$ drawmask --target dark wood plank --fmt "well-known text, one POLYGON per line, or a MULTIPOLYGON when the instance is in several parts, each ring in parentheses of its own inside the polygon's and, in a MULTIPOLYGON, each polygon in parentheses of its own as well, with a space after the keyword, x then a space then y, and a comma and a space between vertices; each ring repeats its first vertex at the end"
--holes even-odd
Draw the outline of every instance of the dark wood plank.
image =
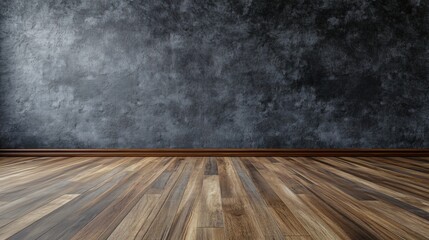
POLYGON ((216 159, 214 157, 210 157, 207 162, 206 164, 205 171, 204 175, 217 175, 218 173, 218 169, 216 159))
POLYGON ((87 157, 95 156, 102 157, 110 157, 114 156, 119 157, 216 157, 226 157, 230 156, 239 157, 262 157, 283 156, 287 157, 296 156, 303 156, 307 157, 318 156, 331 156, 335 157, 342 156, 369 156, 390 157, 394 156, 398 157, 402 156, 409 157, 429 157, 429 149, 387 149, 359 148, 337 149, 276 149, 272 148, 266 149, 248 149, 242 148, 238 149, 226 148, 178 149, 172 149, 164 148, 162 149, 0 149, 0 157, 57 157, 55 156, 70 157, 74 156, 87 157))

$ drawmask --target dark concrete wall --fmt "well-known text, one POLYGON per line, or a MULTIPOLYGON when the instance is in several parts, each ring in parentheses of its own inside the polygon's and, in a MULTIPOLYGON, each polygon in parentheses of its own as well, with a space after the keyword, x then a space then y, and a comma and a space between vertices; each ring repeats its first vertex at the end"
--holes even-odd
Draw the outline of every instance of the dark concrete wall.
POLYGON ((286 148, 367 147, 374 148, 429 147, 429 50, 428 45, 429 1, 411 0, 327 0, 323 1, 283 0, 228 0, 214 1, 192 0, 54 0, 2 0, 0 5, 0 148, 194 148, 208 147, 255 148, 282 147, 286 148))

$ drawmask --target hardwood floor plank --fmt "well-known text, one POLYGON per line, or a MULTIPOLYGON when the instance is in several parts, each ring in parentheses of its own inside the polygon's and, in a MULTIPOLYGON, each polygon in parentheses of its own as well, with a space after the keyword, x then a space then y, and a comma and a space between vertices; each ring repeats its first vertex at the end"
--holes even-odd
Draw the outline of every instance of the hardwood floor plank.
MULTIPOLYGON (((45 183, 43 188, 30 193, 26 196, 9 203, 6 205, 0 207, 0 214, 4 218, 0 220, 0 227, 8 223, 13 219, 18 218, 35 209, 62 195, 69 193, 74 193, 79 194, 84 192, 92 188, 97 187, 97 184, 102 184, 106 182, 104 181, 109 181, 112 176, 122 169, 119 168, 122 165, 118 165, 118 169, 115 169, 101 177, 94 176, 88 179, 87 184, 78 184, 71 182, 66 179, 62 179, 51 184, 45 183)), ((128 164, 128 162, 123 162, 120 164, 128 164)))
POLYGON ((428 225, 423 222, 417 217, 395 206, 388 205, 382 202, 378 201, 367 202, 366 204, 369 208, 372 211, 376 214, 392 223, 397 228, 401 228, 409 237, 414 236, 418 236, 417 239, 423 239, 428 236, 428 225))
POLYGON ((283 235, 308 235, 308 233, 302 225, 297 219, 291 211, 286 205, 279 197, 268 183, 262 176, 258 171, 254 165, 248 160, 243 160, 244 165, 247 169, 253 181, 267 203, 270 208, 275 212, 276 219, 279 223, 280 228, 282 229, 283 235))
MULTIPOLYGON (((395 184, 399 183, 406 186, 400 190, 407 191, 407 188, 415 188, 418 190, 414 192, 417 193, 420 191, 427 193, 421 196, 427 198, 428 191, 424 188, 429 184, 429 178, 427 174, 421 173, 417 173, 410 169, 406 169, 389 164, 384 164, 380 166, 380 163, 367 164, 363 163, 355 165, 361 165, 360 169, 364 169, 366 173, 372 177, 378 177, 384 181, 380 182, 385 185, 383 186, 396 188, 395 184), (414 181, 410 181, 409 175, 415 177, 414 181)), ((378 162, 381 160, 376 160, 378 162)))
POLYGON ((167 239, 196 239, 196 231, 199 209, 199 199, 201 198, 201 194, 204 176, 204 166, 206 161, 198 158, 194 160, 197 161, 184 193, 180 204, 175 216, 169 233, 167 239))
MULTIPOLYGON (((357 183, 363 184, 370 187, 378 192, 382 192, 389 195, 402 200, 410 199, 414 202, 424 202, 424 200, 419 197, 407 194, 407 195, 386 187, 380 185, 380 182, 375 181, 376 179, 367 176, 366 172, 370 167, 366 168, 353 164, 352 167, 343 167, 347 164, 350 164, 350 162, 347 163, 340 159, 336 158, 317 158, 325 163, 331 162, 329 164, 325 164, 324 168, 331 169, 336 169, 336 173, 341 176, 351 180, 357 183)), ((413 179, 418 182, 420 178, 418 177, 416 178, 410 177, 408 178, 413 179)))
POLYGON ((225 239, 224 230, 223 228, 197 228, 197 239, 204 240, 223 240, 225 239))
POLYGON ((234 170, 231 160, 227 158, 219 158, 218 161, 219 176, 222 201, 222 207, 224 215, 224 225, 226 237, 228 239, 263 239, 264 237, 263 232, 258 228, 257 217, 252 208, 244 188, 237 174, 234 170))
POLYGON ((105 206, 112 201, 125 189, 135 181, 139 174, 136 173, 131 175, 127 172, 122 171, 113 178, 101 183, 103 185, 97 185, 93 187, 87 192, 78 197, 68 208, 63 208, 53 212, 52 213, 24 229, 10 238, 13 239, 33 239, 38 238, 47 233, 44 237, 54 236, 53 238, 58 239, 66 232, 76 232, 95 216, 99 211, 103 210, 103 206, 105 206))
MULTIPOLYGON (((355 235, 352 237, 367 238, 380 238, 384 239, 389 238, 389 232, 393 231, 395 236, 400 236, 404 237, 410 234, 403 231, 397 228, 390 222, 386 221, 373 213, 373 211, 369 210, 366 204, 365 204, 360 201, 354 201, 351 197, 346 194, 342 194, 341 190, 329 184, 322 181, 322 184, 315 186, 309 190, 320 203, 324 204, 324 206, 329 208, 340 215, 342 220, 344 218, 343 224, 348 225, 350 232, 355 231, 355 235), (365 219, 365 216, 372 216, 365 219), (335 205, 331 203, 336 201, 335 205), (334 199, 333 196, 337 196, 334 199)), ((292 158, 296 163, 296 168, 300 169, 301 167, 306 170, 306 175, 316 179, 320 177, 325 180, 322 174, 314 170, 314 167, 304 163, 308 160, 297 158, 292 158)), ((339 217, 336 221, 341 221, 339 217)))
POLYGON ((148 230, 145 234, 142 239, 167 239, 177 211, 187 185, 194 166, 194 164, 187 162, 181 175, 172 188, 172 189, 154 220, 148 230))
POLYGON ((43 217, 53 211, 61 207, 78 196, 78 194, 66 194, 56 199, 44 206, 22 217, 11 222, 7 225, 0 228, 0 239, 5 239, 9 237, 43 217))
POLYGON ((306 235, 301 236, 297 235, 295 235, 289 236, 291 235, 287 236, 286 235, 286 239, 295 240, 311 240, 312 238, 310 236, 306 235))
POLYGON ((0 239, 190 239, 322 239, 326 240, 343 239, 429 239, 429 159, 422 157, 261 157, 145 157, 72 157, 32 157, 0 158, 0 239))
POLYGON ((4 169, 9 166, 19 165, 25 163, 27 163, 33 160, 41 159, 45 159, 44 158, 38 157, 1 157, 0 160, 0 165, 1 169, 4 169))
POLYGON ((134 239, 143 224, 152 211, 159 200, 161 194, 145 194, 128 214, 122 221, 115 229, 109 237, 108 240, 123 240, 134 239))
POLYGON ((200 207, 198 216, 197 227, 202 228, 216 228, 223 227, 223 219, 221 199, 219 181, 219 175, 210 175, 204 177, 203 181, 202 192, 202 196, 200 199, 199 207, 200 207))
POLYGON ((161 194, 164 189, 168 181, 171 176, 172 172, 170 171, 164 171, 155 181, 152 185, 149 191, 149 193, 156 194, 161 194))
MULTIPOLYGON (((61 239, 90 239, 107 238, 114 229, 136 203, 144 193, 146 189, 155 178, 161 173, 165 166, 161 167, 159 162, 150 162, 146 165, 143 161, 140 165, 140 170, 128 175, 129 177, 126 182, 117 184, 117 186, 110 191, 103 195, 102 199, 87 208, 85 215, 75 219, 76 224, 71 223, 73 227, 63 232, 60 224, 51 229, 40 237, 39 239, 50 239, 61 236, 61 239)), ((125 167, 124 174, 128 173, 125 167)))
POLYGON ((205 171, 204 175, 218 175, 218 170, 216 158, 212 157, 210 157, 207 162, 206 164, 205 171))
MULTIPOLYGON (((364 188, 367 193, 371 194, 375 198, 396 206, 401 208, 420 217, 429 221, 429 213, 423 209, 420 208, 396 198, 389 195, 380 191, 368 187, 364 187, 362 183, 356 183, 354 189, 360 189, 364 188)), ((355 176, 356 175, 362 178, 372 182, 377 182, 378 185, 392 190, 393 186, 396 186, 396 192, 402 193, 406 196, 411 196, 419 198, 422 196, 418 193, 408 192, 402 192, 401 182, 399 181, 393 184, 388 187, 386 187, 385 182, 388 180, 382 180, 374 175, 373 178, 368 178, 366 174, 361 174, 353 172, 355 176)), ((338 178, 334 175, 330 175, 329 178, 335 178, 331 180, 328 179, 327 181, 333 181, 338 178)), ((425 199, 422 201, 426 201, 428 199, 426 197, 422 197, 425 199)))
MULTIPOLYGON (((101 164, 96 160, 92 159, 88 159, 89 163, 86 161, 78 165, 74 165, 74 167, 63 171, 57 171, 60 169, 56 169, 55 174, 52 174, 44 178, 35 180, 31 182, 31 187, 28 187, 28 184, 23 184, 19 186, 15 186, 12 191, 4 192, 0 193, 0 198, 9 201, 13 201, 23 197, 39 190, 46 189, 47 187, 51 188, 54 184, 60 181, 73 181, 72 178, 78 174, 88 174, 88 172, 91 172, 93 167, 96 167, 101 164)), ((112 161, 116 161, 113 158, 112 161)))
MULTIPOLYGON (((149 231, 156 231, 151 228, 153 223, 158 218, 162 218, 166 216, 158 216, 162 210, 163 207, 166 203, 169 198, 171 193, 172 193, 174 188, 181 176, 183 180, 183 174, 185 167, 189 169, 193 164, 188 164, 184 160, 180 158, 175 158, 171 163, 165 171, 172 172, 171 176, 165 185, 164 190, 161 195, 156 205, 151 212, 147 218, 147 221, 144 222, 136 236, 135 239, 143 239, 148 232, 149 231)), ((171 206, 171 202, 167 203, 171 206)), ((158 226, 153 226, 154 229, 158 226)), ((166 226, 164 223, 162 226, 166 226)), ((150 188, 149 191, 150 193, 150 188)))
POLYGON ((73 162, 69 164, 63 164, 64 158, 59 158, 57 159, 51 160, 50 159, 51 163, 47 163, 45 169, 42 165, 31 169, 27 171, 19 172, 6 176, 0 179, 0 192, 5 192, 9 189, 15 189, 30 182, 41 181, 51 178, 51 174, 61 174, 61 169, 65 172, 70 169, 76 166, 81 166, 85 164, 85 162, 90 161, 87 159, 77 159, 73 162), (10 181, 12 177, 16 181, 10 181), (43 171, 40 170, 43 169, 43 171))
POLYGON ((272 215, 268 206, 264 199, 259 192, 255 184, 249 176, 243 164, 239 158, 231 158, 234 167, 240 179, 249 198, 251 206, 253 209, 257 217, 257 227, 261 229, 265 238, 274 239, 283 239, 284 237, 282 232, 276 221, 276 217, 272 215))
MULTIPOLYGON (((321 218, 321 214, 312 210, 307 204, 309 203, 303 200, 299 197, 305 193, 303 192, 297 193, 287 186, 293 178, 287 175, 291 173, 279 165, 274 165, 267 161, 264 165, 266 166, 267 170, 260 170, 260 172, 284 203, 288 206, 293 206, 290 209, 293 214, 300 222, 307 231, 311 237, 305 235, 301 237, 305 238, 324 239, 328 240, 339 239, 348 239, 347 234, 341 229, 335 226, 330 226, 321 218), (286 179, 285 183, 280 179, 286 179)), ((264 159, 256 158, 252 161, 260 161, 264 163, 264 159)), ((293 183, 292 186, 294 186, 299 183, 293 183)), ((295 235, 287 235, 290 237, 295 235)))

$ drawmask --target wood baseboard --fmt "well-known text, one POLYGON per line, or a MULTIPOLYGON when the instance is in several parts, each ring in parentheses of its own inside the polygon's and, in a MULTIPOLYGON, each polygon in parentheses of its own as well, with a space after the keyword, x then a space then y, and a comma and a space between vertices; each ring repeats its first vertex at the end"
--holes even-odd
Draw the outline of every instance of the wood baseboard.
POLYGON ((0 149, 0 157, 22 157, 26 156, 33 157, 52 157, 57 156, 80 157, 88 157, 92 156, 109 157, 117 156, 120 157, 139 157, 178 156, 200 157, 209 156, 256 156, 266 157, 273 156, 308 156, 306 157, 329 156, 333 157, 340 156, 372 156, 376 157, 387 156, 396 157, 400 156, 415 157, 429 157, 429 149, 0 149))

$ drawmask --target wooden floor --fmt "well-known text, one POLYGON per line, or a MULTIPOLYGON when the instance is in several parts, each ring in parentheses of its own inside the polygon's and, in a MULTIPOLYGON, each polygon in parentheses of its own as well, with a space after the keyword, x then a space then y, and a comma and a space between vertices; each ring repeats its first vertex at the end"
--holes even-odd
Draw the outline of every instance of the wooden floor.
POLYGON ((281 158, 277 157, 257 158, 230 158, 226 157, 208 158, 27 158, 0 158, 0 239, 195 239, 429 239, 429 158, 323 158, 281 158))

